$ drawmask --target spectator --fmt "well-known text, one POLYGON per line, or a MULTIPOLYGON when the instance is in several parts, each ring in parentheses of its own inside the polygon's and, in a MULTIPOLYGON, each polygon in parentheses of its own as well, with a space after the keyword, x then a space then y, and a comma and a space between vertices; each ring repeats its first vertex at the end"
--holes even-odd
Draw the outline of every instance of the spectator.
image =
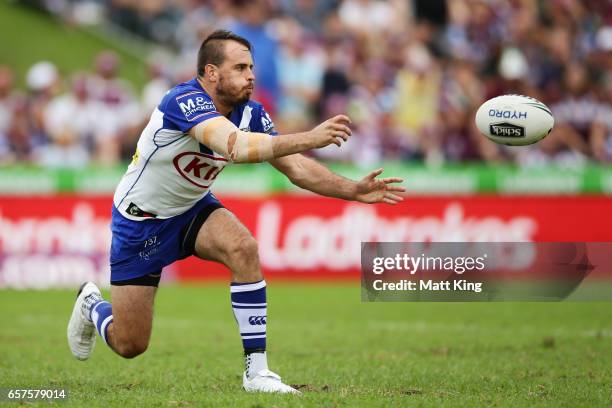
POLYGON ((499 160, 500 156, 495 146, 479 135, 471 119, 476 114, 474 109, 484 98, 484 87, 475 72, 473 65, 467 61, 453 61, 446 71, 442 81, 439 115, 437 121, 440 125, 439 147, 446 161, 454 162, 475 161, 485 158, 492 160, 499 160))
POLYGON ((439 161, 440 157, 439 140, 434 136, 438 133, 435 128, 439 125, 437 113, 439 109, 439 96, 441 91, 442 79, 440 68, 427 48, 421 43, 410 43, 404 50, 404 65, 397 75, 396 82, 396 100, 394 108, 394 120, 395 130, 402 140, 401 145, 407 155, 414 156, 421 153, 427 156, 430 160, 439 161))
POLYGON ((41 147, 37 151, 39 164, 49 167, 82 167, 89 163, 90 157, 88 145, 95 143, 95 135, 104 125, 104 120, 100 120, 99 114, 102 104, 93 100, 88 89, 88 78, 86 74, 76 74, 72 81, 70 92, 57 96, 50 101, 44 112, 44 123, 46 131, 49 136, 51 143, 41 147))
POLYGON ((377 0, 344 0, 339 7, 339 16, 344 26, 350 30, 361 35, 367 36, 373 33, 387 32, 392 27, 404 27, 398 19, 398 14, 394 8, 396 2, 377 0))
POLYGON ((11 145, 10 129, 12 124, 12 120, 16 106, 16 95, 13 90, 13 74, 11 69, 6 66, 0 66, 0 163, 4 162, 8 162, 12 160, 12 152, 16 152, 16 148, 11 145))
POLYGON ((95 74, 89 80, 89 94, 91 98, 101 104, 99 109, 98 116, 104 124, 103 129, 95 134, 95 155, 98 161, 109 164, 116 163, 120 156, 122 141, 128 135, 138 131, 141 121, 141 109, 130 84, 126 81, 118 77, 118 73, 120 62, 118 56, 112 52, 106 51, 99 54, 95 60, 95 74))
POLYGON ((166 61, 156 59, 152 59, 148 65, 149 82, 143 87, 141 102, 143 119, 147 121, 159 102, 168 90, 173 86, 169 79, 170 75, 167 71, 167 66, 166 61))
POLYGON ((265 0, 233 0, 237 11, 238 19, 229 29, 250 40, 253 47, 253 56, 255 64, 256 84, 254 99, 259 100, 270 114, 274 115, 276 111, 276 106, 280 93, 280 88, 278 76, 279 45, 273 31, 272 25, 267 22, 270 16, 270 8, 265 0))
POLYGON ((279 102, 278 119, 278 125, 287 132, 298 131, 307 127, 314 122, 314 106, 319 97, 325 64, 325 55, 319 46, 307 38, 306 34, 300 27, 295 20, 287 19, 284 28, 284 32, 278 67, 279 71, 279 79, 282 92, 279 102))
MULTIPOLYGON (((275 116, 279 130, 295 130, 310 127, 324 116, 347 112, 355 116, 354 139, 360 141, 341 149, 326 149, 321 156, 336 160, 422 159, 431 164, 472 160, 511 161, 527 165, 550 163, 578 165, 589 160, 612 162, 612 3, 605 0, 582 1, 572 0, 533 1, 529 0, 329 0, 170 0, 146 2, 115 0, 109 3, 99 2, 113 22, 136 34, 177 49, 184 56, 154 67, 140 103, 129 85, 118 78, 119 57, 105 52, 97 58, 89 96, 103 104, 97 115, 108 127, 88 144, 89 155, 99 161, 113 163, 132 154, 142 115, 154 109, 153 102, 164 88, 195 76, 195 51, 206 34, 216 28, 232 29, 253 42, 257 82, 255 98, 261 100, 275 116), (506 93, 523 93, 542 100, 552 108, 557 120, 553 134, 536 145, 519 149, 502 148, 482 137, 474 127, 473 114, 484 99, 506 93), (370 156, 364 158, 358 150, 365 145, 370 156)), ((0 161, 31 160, 34 147, 57 142, 45 134, 41 113, 58 92, 59 76, 52 63, 34 65, 28 77, 29 95, 21 96, 7 90, 10 76, 0 70, 0 161), (13 119, 7 124, 7 111, 13 119)), ((73 1, 50 11, 74 16, 73 1)))
POLYGON ((590 153, 590 141, 597 125, 602 123, 601 114, 603 110, 603 106, 597 99, 589 83, 588 72, 582 64, 572 63, 565 68, 564 83, 565 96, 551 107, 556 123, 553 135, 543 146, 556 154, 564 153, 564 156, 590 153))
POLYGON ((297 20, 298 24, 310 34, 320 33, 322 29, 322 24, 327 14, 337 6, 338 1, 312 0, 281 0, 280 2, 283 11, 290 17, 297 20))

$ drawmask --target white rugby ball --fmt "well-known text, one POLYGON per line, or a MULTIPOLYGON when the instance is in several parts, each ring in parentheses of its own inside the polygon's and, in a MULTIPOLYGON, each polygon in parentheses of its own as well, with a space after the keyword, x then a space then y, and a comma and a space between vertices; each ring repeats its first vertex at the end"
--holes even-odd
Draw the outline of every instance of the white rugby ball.
POLYGON ((478 110, 475 118, 476 124, 481 133, 494 142, 501 144, 513 146, 521 146, 535 143, 542 139, 550 133, 554 125, 554 118, 549 108, 544 104, 536 99, 521 95, 503 95, 491 99, 483 103, 478 110))

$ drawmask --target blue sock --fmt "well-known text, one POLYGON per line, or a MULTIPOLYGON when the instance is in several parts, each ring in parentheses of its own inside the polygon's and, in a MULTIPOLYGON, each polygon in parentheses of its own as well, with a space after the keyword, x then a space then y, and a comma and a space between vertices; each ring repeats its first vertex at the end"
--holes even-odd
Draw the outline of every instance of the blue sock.
POLYGON ((95 325, 98 333, 108 345, 107 336, 107 330, 109 325, 113 322, 112 309, 111 303, 103 300, 100 300, 93 305, 91 309, 91 320, 95 325))
POLYGON ((266 293, 266 280, 262 280, 254 283, 232 283, 230 288, 232 305, 235 318, 238 324, 244 349, 246 353, 256 350, 263 352, 266 347, 266 317, 267 312, 266 293))

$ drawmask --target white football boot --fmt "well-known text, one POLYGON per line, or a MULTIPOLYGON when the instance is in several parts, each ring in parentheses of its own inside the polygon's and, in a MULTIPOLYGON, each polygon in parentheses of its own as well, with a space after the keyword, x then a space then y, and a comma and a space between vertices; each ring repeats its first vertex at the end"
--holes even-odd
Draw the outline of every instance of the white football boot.
POLYGON ((96 328, 90 317, 90 310, 92 305, 99 300, 102 300, 101 292, 95 284, 91 282, 86 282, 80 287, 67 329, 68 344, 73 355, 80 360, 85 360, 89 358, 95 345, 96 337, 96 328))
POLYGON ((243 375, 243 387, 245 391, 250 392, 284 393, 301 394, 301 392, 288 385, 284 384, 281 380, 281 377, 268 369, 263 369, 258 372, 255 375, 252 379, 248 379, 246 372, 246 370, 243 375))
POLYGON ((245 391, 250 392, 287 393, 301 394, 299 391, 283 383, 280 376, 267 368, 266 352, 250 354, 246 356, 246 369, 243 375, 243 387, 245 391))

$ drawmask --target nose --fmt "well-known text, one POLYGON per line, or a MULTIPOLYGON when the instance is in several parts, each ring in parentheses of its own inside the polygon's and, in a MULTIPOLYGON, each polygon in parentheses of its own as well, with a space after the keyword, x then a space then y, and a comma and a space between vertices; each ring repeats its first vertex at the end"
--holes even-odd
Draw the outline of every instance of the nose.
POLYGON ((247 76, 247 80, 251 82, 254 82, 255 80, 255 74, 253 69, 249 68, 248 67, 247 76))

